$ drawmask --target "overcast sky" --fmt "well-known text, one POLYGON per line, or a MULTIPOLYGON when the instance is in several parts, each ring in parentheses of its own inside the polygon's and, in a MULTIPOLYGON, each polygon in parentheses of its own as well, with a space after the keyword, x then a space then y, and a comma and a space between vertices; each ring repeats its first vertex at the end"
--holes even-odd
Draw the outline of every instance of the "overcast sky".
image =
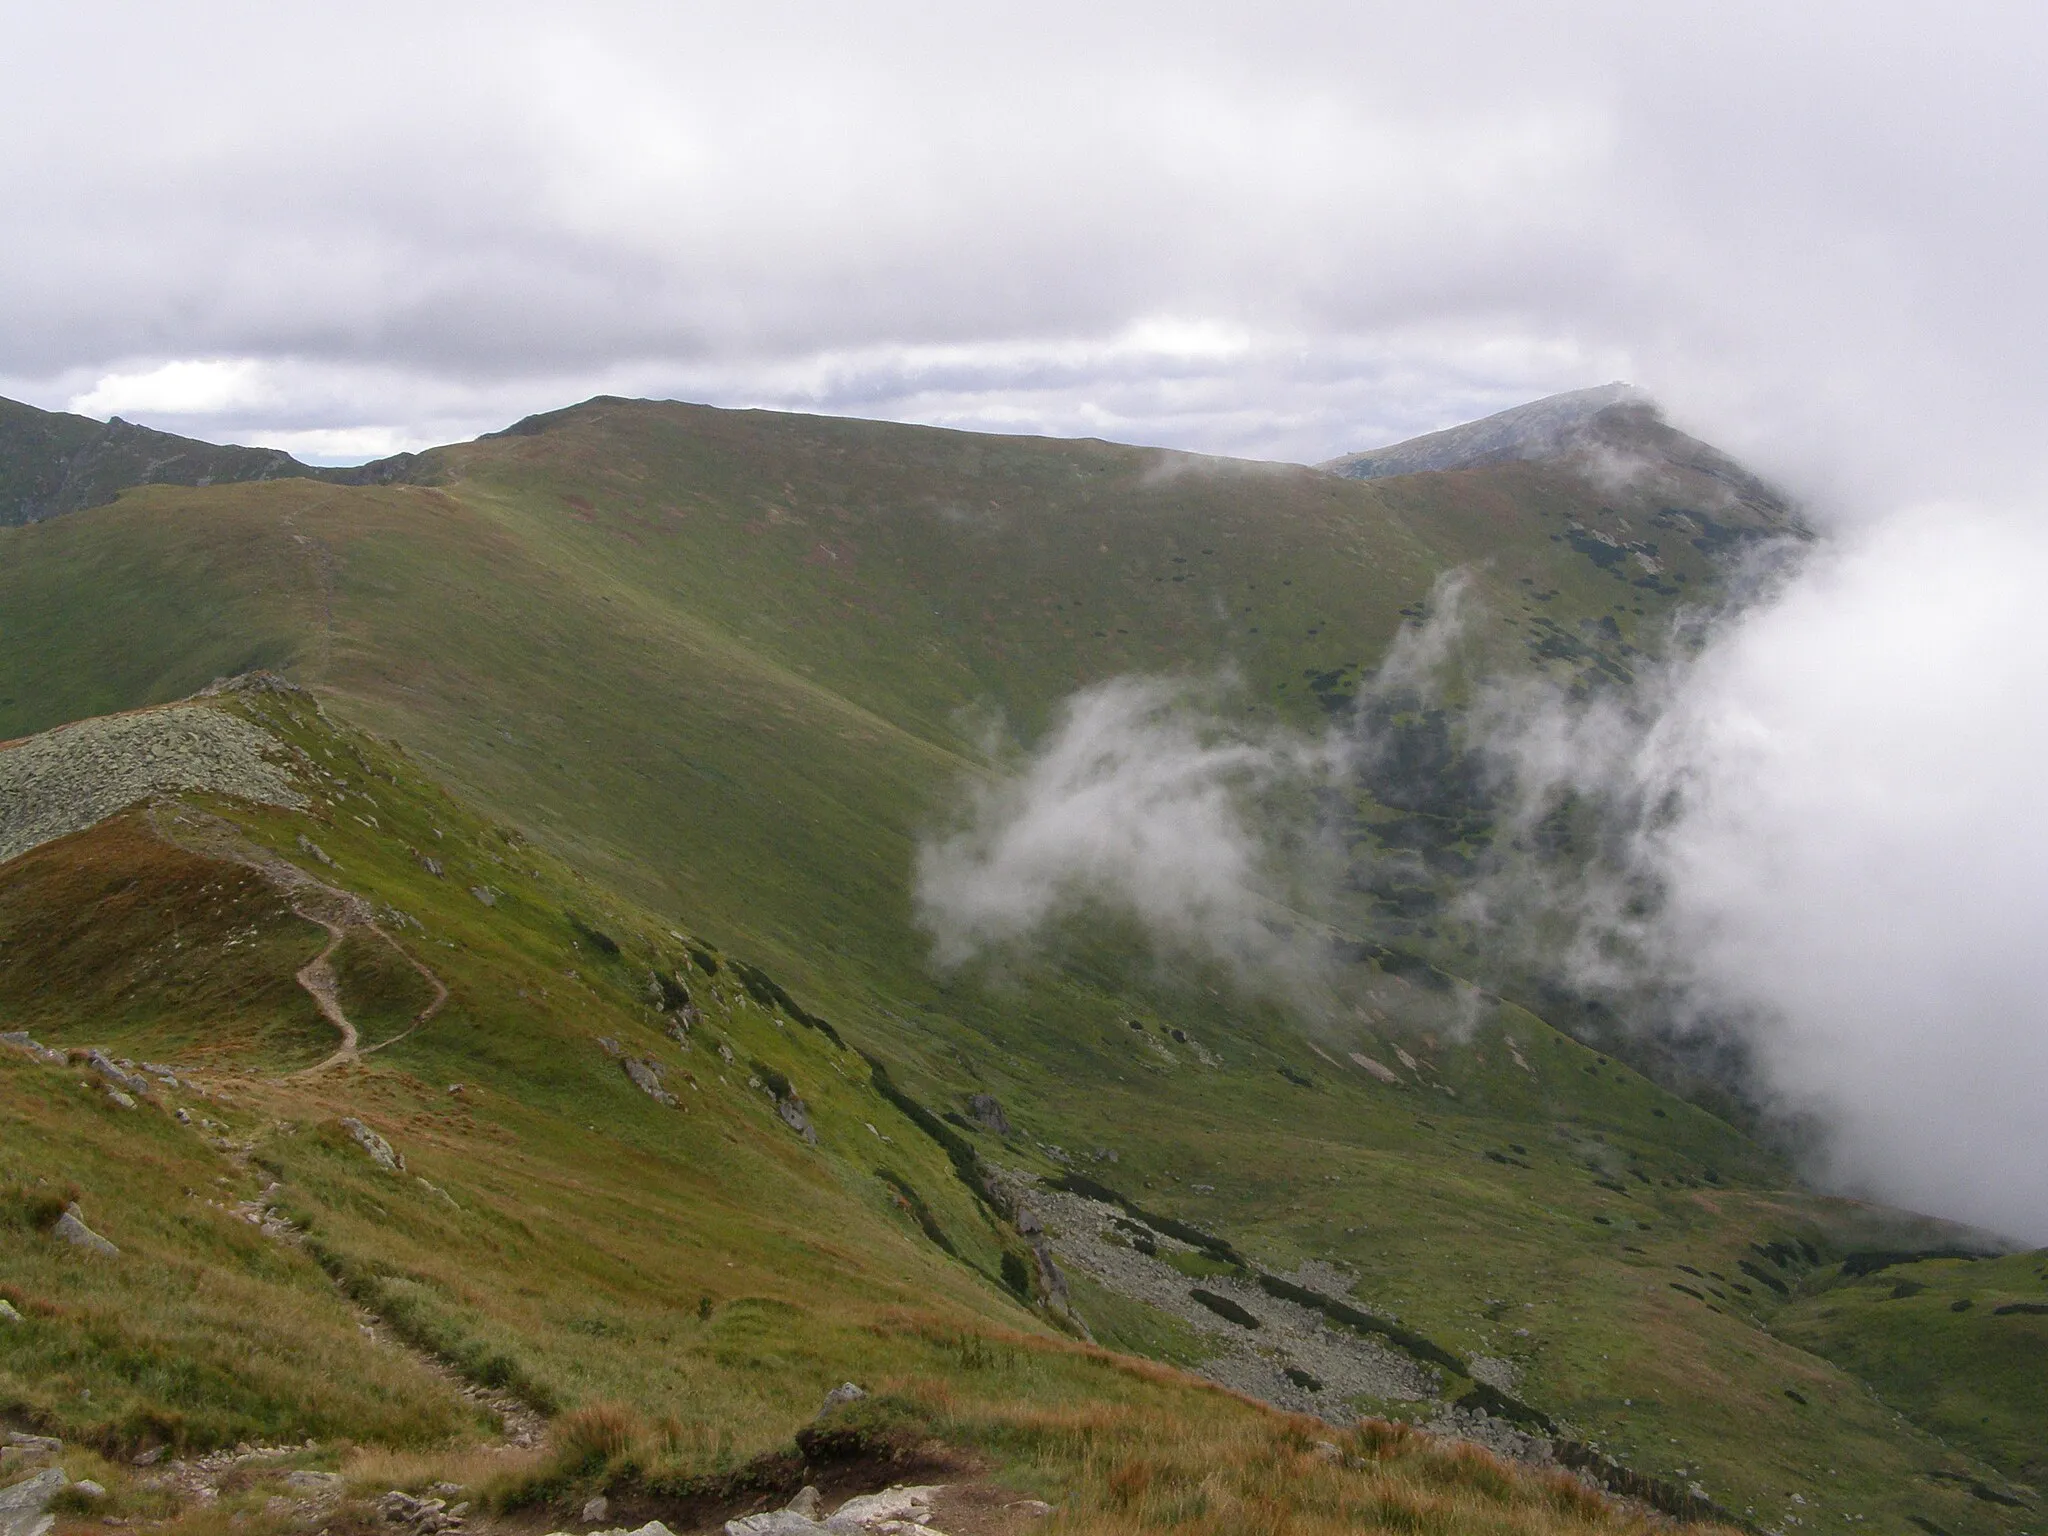
POLYGON ((1310 460, 1468 418, 1549 391, 1627 377, 1658 392, 1683 419, 1814 483, 1892 483, 1944 457, 2007 458, 2000 432, 2030 431, 2042 396, 2043 28, 2023 5, 1494 3, 1483 4, 575 5, 8 4, 0 73, 0 390, 39 403, 345 458, 450 439, 604 390, 1109 437, 1310 460))
POLYGON ((1665 841, 1675 952, 1775 1024, 1765 1050, 1787 1095, 1832 1114, 1841 1180, 2048 1239, 2048 848, 2041 765, 2048 756, 2048 521, 2041 514, 2048 400, 2048 15, 2012 1, 1764 0, 1195 4, 854 5, 42 4, 0 0, 0 394, 338 461, 455 439, 602 391, 839 412, 1316 461, 1557 391, 1626 377, 1658 394, 1677 419, 1786 479, 1839 535, 1805 582, 1724 641, 1677 690, 1651 771, 1688 784, 1693 808, 1665 841))

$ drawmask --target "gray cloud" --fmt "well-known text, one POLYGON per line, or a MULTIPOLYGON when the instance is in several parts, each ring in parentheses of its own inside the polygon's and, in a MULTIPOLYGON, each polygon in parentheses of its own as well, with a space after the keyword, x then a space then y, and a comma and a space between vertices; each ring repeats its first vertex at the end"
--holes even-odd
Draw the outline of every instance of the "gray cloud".
MULTIPOLYGON (((1249 987, 1277 992, 1313 1018, 1334 1006, 1329 899, 1348 857, 1320 828, 1313 792, 1342 785, 1380 747, 1372 732, 1355 720, 1314 735, 1232 716, 1239 683, 1222 678, 1122 677, 1082 690, 1068 699, 1042 741, 969 786, 957 826, 922 842, 914 871, 918 913, 940 967, 1029 952, 1074 917, 1102 910, 1134 920, 1164 958, 1218 960, 1249 987)), ((1402 628, 1366 695, 1432 686, 1457 648, 1464 621, 1465 580, 1455 573, 1436 585, 1427 622, 1402 628)), ((999 736, 990 736, 990 755, 1002 758, 999 736)))
POLYGON ((2032 472, 2016 445, 2041 405, 2039 264, 2044 105, 2032 83, 2041 25, 2020 7, 1962 4, 1934 31, 1916 7, 1746 4, 1642 8, 1585 0, 1532 12, 1458 0, 1444 5, 1046 6, 935 16, 926 6, 769 4, 729 13, 632 5, 352 6, 346 21, 236 3, 21 8, 0 73, 0 189, 15 237, 0 246, 0 340, 7 386, 47 404, 120 398, 98 381, 178 362, 257 362, 276 388, 229 410, 132 390, 140 418, 252 437, 323 430, 418 442, 605 387, 1036 430, 1095 431, 1195 448, 1319 458, 1565 386, 1633 376, 1719 435, 1839 491, 1954 490, 2032 472), (1160 324, 1238 335, 1242 347, 1191 355, 1117 345, 1160 324))

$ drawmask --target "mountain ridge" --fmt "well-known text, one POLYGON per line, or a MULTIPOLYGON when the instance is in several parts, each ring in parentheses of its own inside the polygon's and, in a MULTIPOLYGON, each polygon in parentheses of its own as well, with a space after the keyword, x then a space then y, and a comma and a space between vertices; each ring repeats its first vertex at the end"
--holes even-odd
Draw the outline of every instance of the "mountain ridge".
POLYGON ((123 491, 142 485, 166 484, 192 487, 305 477, 340 484, 379 484, 404 479, 418 456, 404 453, 358 466, 339 468, 306 465, 283 450, 217 444, 171 434, 113 417, 105 422, 68 413, 47 411, 0 397, 0 526, 30 523, 110 503, 123 491))
MULTIPOLYGON (((470 1385, 520 1384, 565 1458, 581 1414, 618 1400, 623 1449, 540 1467, 520 1493, 565 1520, 591 1492, 640 1499, 787 1454, 826 1389, 853 1374, 927 1433, 1032 1473, 1090 1529, 1175 1528, 1180 1469, 1132 1503, 1058 1451, 1046 1393, 1103 1427, 1153 1382, 1120 1477, 1185 1428, 1219 1467, 1266 1455, 1304 1419, 1213 1420, 1178 1371, 1203 1371, 1323 1423, 1405 1416, 1523 1452, 1535 1414, 1639 1475, 1774 1523, 1828 1466, 1844 1512, 1905 1507, 1956 1533, 2019 1528, 1967 1486, 2023 1475, 2028 1414, 2029 1258, 1964 1259, 1946 1228, 1804 1190, 1768 1147, 1503 993, 1449 897, 1502 840, 1456 751, 1452 700, 1386 702, 1387 770, 1347 786, 1330 824, 1358 861, 1330 926, 1347 939, 1320 1019, 1244 989, 1220 967, 1163 958, 1114 914, 1089 913, 992 974, 932 971, 907 887, 917 842, 990 767, 975 723, 996 710, 1029 743, 1077 689, 1135 672, 1239 674, 1238 717, 1315 730, 1373 703, 1372 677, 1447 569, 1471 571, 1476 655, 1583 689, 1625 689, 1681 606, 1717 601, 1732 549, 1790 528, 1684 461, 1614 487, 1561 460, 1352 481, 1304 468, 1185 462, 1141 448, 600 398, 541 417, 547 427, 430 450, 419 483, 156 485, 0 537, 0 736, 187 697, 219 674, 284 673, 291 687, 229 689, 215 705, 259 715, 312 803, 304 812, 170 789, 158 823, 217 816, 312 880, 354 892, 451 991, 428 1027, 289 1089, 270 1082, 331 1052, 331 1028, 296 975, 331 942, 253 886, 119 816, 0 865, 0 1014, 62 1050, 171 1062, 245 1107, 218 1120, 250 1160, 217 1174, 282 1211, 383 1329, 408 1328, 470 1385), (1326 1329, 1440 1352, 1426 1396, 1381 1398, 1305 1351, 1326 1329), (1968 1360, 1985 1397, 1974 1415, 1891 1363, 1900 1338, 1968 1360), (343 1120, 354 1119, 409 1159, 405 1204, 343 1120), (948 1300, 923 1317, 884 1271, 901 1262, 948 1300), (1005 1214, 976 1170, 995 1170, 1031 1218, 1005 1214), (1005 1413, 1037 1449, 1005 1462, 1005 1413), (1245 1362, 1285 1341, 1294 1375, 1245 1362), (662 1374, 668 1351, 703 1397, 662 1374)), ((0 1182, 16 1180, 26 1234, 44 1190, 71 1177, 98 1227, 202 1274, 204 1247, 125 1217, 99 1143, 126 1148, 145 1124, 84 1091, 0 1123, 0 1182)), ((373 943, 333 951, 337 1005, 371 1043, 400 1033, 422 1008, 418 977, 373 943)), ((128 1449, 126 1422, 7 1362, 32 1341, 0 1329, 0 1400, 128 1449)), ((374 1438, 372 1421, 248 1406, 245 1420, 187 1417, 178 1446, 278 1432, 374 1438)), ((41 1261, 8 1299, 66 1341, 94 1275, 41 1261)), ((435 1461, 409 1488, 458 1475, 446 1404, 415 1381, 405 1398, 435 1461)), ((77 1080, 25 1059, 21 1104, 77 1080)), ((189 1188, 207 1185, 191 1147, 166 1157, 189 1188)), ((382 1380, 340 1352, 337 1383, 382 1380)))

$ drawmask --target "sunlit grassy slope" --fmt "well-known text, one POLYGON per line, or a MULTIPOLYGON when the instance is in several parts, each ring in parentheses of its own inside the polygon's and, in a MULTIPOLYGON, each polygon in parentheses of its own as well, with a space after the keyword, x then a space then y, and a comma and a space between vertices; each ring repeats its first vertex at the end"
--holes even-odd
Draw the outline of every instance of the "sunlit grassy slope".
MULTIPOLYGON (((1923 1517, 1950 1531, 2022 1528, 2023 1514, 1971 1494, 1967 1480, 2022 1473, 1996 1440, 1868 1385, 1768 1327, 1778 1295, 1737 1267, 1773 1244, 1810 1243, 1787 1295, 1857 1247, 1896 1245, 1888 1216, 1810 1197, 1744 1135, 1508 1003, 1484 1002, 1468 1038, 1453 1038, 1428 987, 1383 977, 1386 1010, 1316 1028, 1210 974, 1153 965, 1135 936, 1104 924, 998 979, 933 974, 912 919, 908 872, 917 836, 944 819, 992 713, 1027 740, 1074 687, 1129 671, 1237 671, 1244 712, 1314 728, 1451 567, 1469 568, 1483 604, 1473 643, 1495 663, 1612 680, 1640 665, 1681 602, 1714 598, 1717 551, 1771 520, 1695 479, 1597 490, 1562 466, 1536 464, 1372 482, 1128 448, 602 400, 423 460, 429 484, 350 488, 307 481, 130 493, 117 504, 0 535, 0 737, 187 693, 216 675, 265 664, 316 688, 335 716, 405 744, 405 780, 439 779, 482 808, 437 882, 413 858, 432 828, 336 814, 320 837, 350 882, 423 919, 456 993, 447 1014, 362 1077, 242 1091, 300 1129, 267 1141, 339 1251, 384 1252, 410 1306, 478 1360, 502 1356, 563 1404, 606 1395, 681 1414, 700 1378, 655 1362, 724 1348, 694 1312, 822 1265, 832 1303, 791 1335, 763 1322, 717 1390, 744 1447, 783 1436, 819 1384, 881 1364, 873 1331, 891 1307, 937 1309, 910 1329, 1045 1328, 1000 1288, 1003 1232, 872 1087, 859 1058, 728 993, 732 1030, 817 1102, 822 1152, 801 1151, 758 1094, 661 1111, 590 1040, 630 1030, 638 982, 576 961, 566 909, 654 955, 672 928, 759 963, 942 1114, 992 1090, 1019 1130, 1008 1142, 962 1127, 990 1161, 1056 1173, 1063 1155, 1144 1203, 1222 1233, 1270 1270, 1321 1257, 1353 1267, 1358 1296, 1458 1353, 1511 1360, 1523 1399, 1630 1462, 1772 1524, 1798 1511, 1923 1517), (368 1174, 316 1128, 368 1093, 415 1139, 406 1150, 479 1223, 474 1246, 448 1250, 350 1192, 368 1174), (936 1250, 874 1171, 878 1138, 961 1256, 936 1250), (1418 1064, 1390 1086, 1352 1063, 1401 1045, 1418 1064), (453 1080, 480 1085, 459 1111, 444 1093, 453 1080)), ((27 982, 0 982, 0 1006, 73 1044, 134 1033, 131 1050, 196 1051, 211 1021, 280 1070, 318 1054, 304 999, 229 970, 179 984, 169 968, 143 996, 82 979, 70 1023, 27 982), (176 984, 232 991, 204 1020, 177 1007, 176 984)), ((115 825, 13 870, 21 914, 135 831, 115 825)), ((1076 1289, 1103 1338, 1171 1357, 1173 1329, 1076 1289)), ((939 1344, 906 1344, 895 1374, 957 1379, 939 1344)), ((271 915, 251 942, 289 948, 296 920, 271 915)))

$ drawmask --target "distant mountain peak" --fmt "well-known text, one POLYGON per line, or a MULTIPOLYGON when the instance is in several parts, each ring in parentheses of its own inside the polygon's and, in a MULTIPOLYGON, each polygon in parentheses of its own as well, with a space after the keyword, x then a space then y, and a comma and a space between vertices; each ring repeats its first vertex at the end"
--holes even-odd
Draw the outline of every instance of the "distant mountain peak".
POLYGON ((289 478, 305 478, 345 484, 380 484, 405 479, 415 471, 418 455, 400 454, 364 465, 339 468, 308 466, 280 449, 216 444, 167 433, 112 416, 105 422, 0 398, 0 527, 27 523, 110 503, 124 490, 152 483, 196 487, 289 478))
POLYGON ((1370 479, 1426 471, 1470 468, 1493 464, 1556 457, 1594 440, 1596 423, 1611 413, 1656 420, 1658 411, 1650 395, 1631 384, 1618 382, 1553 395, 1464 424, 1382 447, 1343 455, 1317 467, 1351 479, 1370 479))

